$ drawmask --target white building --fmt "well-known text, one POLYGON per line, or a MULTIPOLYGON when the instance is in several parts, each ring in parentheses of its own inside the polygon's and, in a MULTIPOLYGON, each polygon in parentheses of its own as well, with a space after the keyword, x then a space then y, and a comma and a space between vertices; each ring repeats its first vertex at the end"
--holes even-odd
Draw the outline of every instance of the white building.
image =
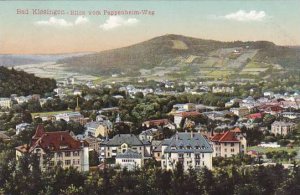
POLYGON ((244 116, 249 114, 249 109, 246 107, 241 107, 237 108, 231 108, 230 111, 231 112, 240 117, 244 117, 244 116))
POLYGON ((26 130, 27 127, 31 125, 28 123, 21 123, 17 125, 16 126, 16 135, 17 135, 21 132, 25 130, 26 130))
POLYGON ((68 113, 63 113, 55 115, 55 119, 57 120, 61 120, 62 119, 66 121, 66 122, 73 121, 78 122, 81 120, 79 119, 84 119, 84 116, 82 115, 78 112, 66 112, 68 113))
POLYGON ((126 167, 129 170, 135 170, 136 168, 140 168, 142 167, 144 163, 142 155, 131 149, 127 149, 124 153, 120 153, 116 155, 116 165, 120 165, 122 169, 126 167))
POLYGON ((235 130, 224 132, 226 133, 221 133, 214 135, 211 139, 212 144, 213 142, 213 148, 214 150, 213 157, 219 157, 217 156, 226 157, 230 157, 234 155, 236 155, 240 153, 246 153, 247 142, 245 137, 241 132, 239 128, 233 129, 235 130))
POLYGON ((272 133, 276 135, 286 135, 296 129, 296 123, 290 122, 278 121, 274 121, 271 126, 271 133, 272 133))
POLYGON ((100 153, 99 157, 101 161, 108 158, 116 158, 118 154, 120 154, 124 153, 129 149, 136 152, 141 155, 143 160, 146 158, 150 158, 151 156, 151 143, 148 141, 144 140, 140 140, 136 135, 132 134, 116 134, 112 139, 108 140, 106 140, 100 144, 100 149, 99 153, 100 153))
POLYGON ((12 102, 11 98, 0 98, 0 108, 11 108, 12 106, 12 102))
POLYGON ((212 169, 212 157, 213 149, 206 138, 205 138, 199 133, 190 132, 180 133, 177 132, 173 137, 169 139, 165 139, 162 143, 162 154, 161 165, 162 169, 173 170, 175 169, 177 163, 181 163, 185 171, 187 171, 189 167, 195 168, 206 167, 209 169, 212 169))

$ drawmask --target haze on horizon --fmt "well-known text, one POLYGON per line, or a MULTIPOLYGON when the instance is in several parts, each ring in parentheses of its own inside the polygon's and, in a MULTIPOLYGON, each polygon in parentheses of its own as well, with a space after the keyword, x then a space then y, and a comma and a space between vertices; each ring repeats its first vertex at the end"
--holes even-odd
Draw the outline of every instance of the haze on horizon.
POLYGON ((134 2, 117 2, 111 1, 99 2, 95 1, 89 2, 77 2, 60 1, 55 3, 48 1, 42 5, 35 1, 27 2, 16 2, 0 1, 0 54, 48 54, 82 52, 95 52, 123 47, 145 41, 155 37, 167 34, 175 34, 197 38, 224 41, 256 41, 263 40, 273 42, 278 45, 284 45, 293 46, 300 45, 300 1, 295 0, 285 1, 249 1, 174 1, 171 5, 169 1, 146 1, 138 3, 134 2), (87 12, 84 16, 72 15, 29 15, 16 14, 16 9, 37 9, 79 10, 87 12), (150 14, 134 15, 136 14, 114 16, 110 15, 92 16, 87 13, 91 10, 125 11, 147 10, 150 14))

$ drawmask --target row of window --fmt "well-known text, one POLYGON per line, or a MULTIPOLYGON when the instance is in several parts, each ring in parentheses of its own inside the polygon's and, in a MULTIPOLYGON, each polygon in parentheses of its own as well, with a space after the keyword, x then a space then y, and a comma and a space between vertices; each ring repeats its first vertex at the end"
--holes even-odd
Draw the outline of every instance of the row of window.
MULTIPOLYGON (((71 161, 72 163, 72 165, 80 165, 80 159, 73 159, 73 161, 69 160, 61 161, 57 161, 57 165, 62 166, 65 164, 66 166, 71 165, 71 161)), ((54 161, 50 161, 49 164, 50 166, 54 166, 55 164, 55 162, 54 161)))
POLYGON ((57 157, 63 157, 63 153, 64 153, 65 158, 66 157, 70 157, 71 155, 75 156, 79 156, 79 151, 75 151, 71 152, 70 151, 66 151, 66 152, 61 152, 57 153, 57 157))
POLYGON ((122 159, 122 162, 136 162, 132 159, 122 159))

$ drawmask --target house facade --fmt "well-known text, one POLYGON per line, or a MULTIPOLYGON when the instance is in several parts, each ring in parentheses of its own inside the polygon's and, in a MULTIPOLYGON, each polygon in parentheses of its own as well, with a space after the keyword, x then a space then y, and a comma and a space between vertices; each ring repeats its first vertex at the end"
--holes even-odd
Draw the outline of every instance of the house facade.
POLYGON ((35 134, 32 138, 30 145, 24 145, 16 147, 16 158, 19 159, 23 155, 27 153, 35 154, 39 157, 39 161, 41 169, 44 170, 48 167, 59 166, 63 168, 67 168, 71 166, 75 167, 79 171, 89 171, 89 147, 87 142, 83 141, 78 141, 67 131, 45 132, 43 126, 39 125, 36 130, 35 134))
POLYGON ((231 157, 240 153, 244 153, 246 152, 247 142, 245 136, 239 131, 235 129, 235 130, 228 131, 223 133, 219 133, 215 135, 211 138, 211 143, 212 141, 214 151, 213 153, 213 157, 231 157))
POLYGON ((129 150, 129 149, 141 155, 143 160, 147 158, 151 157, 151 143, 148 141, 144 140, 140 140, 137 135, 131 134, 116 134, 112 139, 103 141, 100 145, 99 157, 100 161, 104 161, 104 159, 112 158, 116 158, 118 154, 122 154, 129 150))
POLYGON ((137 152, 130 149, 129 149, 124 152, 125 153, 120 153, 116 155, 116 165, 120 165, 120 166, 122 169, 126 167, 129 170, 133 170, 137 168, 141 168, 142 167, 144 163, 142 155, 138 153, 137 152))
POLYGON ((276 121, 274 121, 271 126, 271 133, 272 133, 276 135, 286 135, 296 129, 296 124, 292 122, 276 121))
POLYGON ((162 169, 173 170, 175 169, 177 163, 181 163, 186 172, 190 167, 197 169, 197 168, 206 167, 209 169, 212 169, 212 159, 213 149, 206 138, 205 138, 199 133, 189 132, 185 132, 179 133, 177 132, 173 137, 169 139, 165 139, 162 143, 161 148, 162 156, 161 161, 161 165, 162 169))

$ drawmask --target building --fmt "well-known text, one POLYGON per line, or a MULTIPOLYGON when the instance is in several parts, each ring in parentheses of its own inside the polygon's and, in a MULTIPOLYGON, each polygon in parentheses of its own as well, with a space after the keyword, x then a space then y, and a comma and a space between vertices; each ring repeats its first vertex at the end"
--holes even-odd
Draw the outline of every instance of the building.
POLYGON ((0 108, 11 108, 12 106, 12 102, 11 98, 0 98, 0 108))
POLYGON ((28 123, 21 123, 17 125, 16 126, 16 135, 17 135, 21 132, 25 130, 26 130, 27 127, 31 125, 28 123))
POLYGON ((110 131, 112 131, 112 123, 107 121, 94 121, 87 123, 85 126, 86 130, 85 132, 85 136, 92 137, 99 137, 97 136, 103 137, 107 137, 110 131))
POLYGON ((162 153, 162 140, 154 140, 151 142, 152 154, 152 155, 155 160, 160 162, 161 161, 162 153))
POLYGON ((142 140, 146 140, 150 142, 152 142, 153 139, 162 139, 163 137, 163 136, 162 132, 155 128, 150 128, 152 129, 148 129, 143 131, 139 134, 139 139, 142 140))
POLYGON ((213 86, 212 89, 212 93, 233 93, 234 91, 234 87, 226 86, 213 86))
POLYGON ((173 137, 169 139, 165 139, 162 143, 161 149, 162 153, 161 164, 162 169, 173 170, 175 169, 177 163, 181 163, 185 171, 187 171, 189 167, 195 168, 195 169, 203 167, 207 167, 208 169, 212 169, 212 159, 213 149, 206 138, 205 138, 199 133, 189 132, 177 132, 173 137))
POLYGON ((173 105, 173 109, 180 112, 185 111, 187 112, 192 111, 196 111, 196 107, 195 104, 191 103, 188 103, 184 104, 177 104, 173 105))
POLYGON ((221 133, 214 135, 211 139, 212 144, 213 142, 213 148, 214 150, 213 157, 217 157, 221 156, 222 157, 231 157, 240 153, 245 153, 246 151, 246 144, 247 146, 246 140, 242 133, 236 129, 233 130, 222 133, 221 133))
POLYGON ((105 159, 111 158, 115 158, 119 154, 125 153, 128 149, 130 149, 136 152, 141 155, 143 160, 147 158, 151 157, 151 144, 149 141, 141 140, 135 135, 133 134, 116 134, 112 139, 103 141, 100 145, 100 153, 99 157, 101 162, 105 159))
POLYGON ((65 112, 67 113, 63 113, 55 115, 55 120, 62 120, 60 119, 67 121, 65 122, 75 121, 73 122, 78 122, 85 125, 86 121, 83 115, 82 115, 78 112, 65 112))
POLYGON ((296 123, 290 122, 278 121, 274 121, 271 126, 271 133, 275 134, 276 135, 286 135, 296 129, 296 123))
POLYGON ((240 117, 243 117, 249 114, 249 109, 246 107, 241 107, 237 108, 231 108, 230 111, 232 112, 236 115, 240 117))
POLYGON ((79 171, 89 171, 89 147, 87 142, 83 141, 76 140, 68 131, 45 132, 43 126, 39 125, 36 130, 35 134, 32 138, 30 145, 23 145, 16 148, 16 156, 18 160, 21 156, 26 153, 33 153, 38 155, 39 157, 40 166, 42 170, 48 167, 52 167, 56 165, 65 168, 67 168, 71 166, 75 167, 79 171))
POLYGON ((280 115, 286 118, 293 119, 295 119, 300 118, 300 113, 292 112, 282 112, 280 115))
POLYGON ((152 120, 146 121, 142 123, 142 126, 145 126, 149 128, 150 127, 155 127, 164 126, 170 123, 168 119, 159 119, 155 120, 152 120))
POLYGON ((135 151, 131 149, 127 149, 124 153, 120 153, 116 155, 116 165, 120 165, 122 169, 126 167, 129 170, 133 170, 137 168, 141 168, 142 167, 144 163, 142 155, 135 151))
POLYGON ((201 113, 194 111, 190 112, 185 112, 175 113, 174 116, 174 122, 177 128, 179 128, 181 125, 182 121, 186 118, 193 117, 197 117, 201 115, 201 113))

